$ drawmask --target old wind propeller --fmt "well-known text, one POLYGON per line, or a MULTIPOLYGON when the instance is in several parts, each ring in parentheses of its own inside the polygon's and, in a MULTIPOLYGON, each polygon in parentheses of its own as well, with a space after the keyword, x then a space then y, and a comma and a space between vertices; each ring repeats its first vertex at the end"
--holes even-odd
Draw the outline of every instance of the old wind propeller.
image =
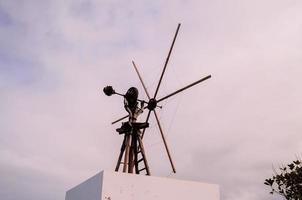
MULTIPOLYGON (((165 148, 173 172, 176 173, 176 170, 168 147, 158 115, 155 109, 157 108, 159 103, 187 89, 208 79, 211 78, 211 74, 198 80, 161 98, 157 99, 157 95, 164 75, 169 61, 172 50, 180 28, 181 24, 178 24, 173 40, 166 59, 164 65, 160 78, 153 96, 150 96, 145 84, 139 71, 134 61, 131 62, 137 74, 146 94, 148 98, 148 101, 141 100, 137 99, 139 102, 148 104, 141 109, 148 109, 147 117, 145 123, 148 124, 150 118, 151 112, 154 114, 165 148)), ((117 166, 115 171, 118 171, 120 164, 124 164, 123 172, 127 171, 126 165, 128 164, 128 172, 133 173, 133 169, 134 167, 137 174, 142 170, 138 169, 138 165, 140 161, 144 161, 145 166, 146 167, 142 169, 147 171, 146 175, 150 175, 150 172, 143 147, 141 139, 143 138, 145 131, 148 126, 144 126, 137 136, 133 136, 132 140, 136 140, 139 142, 133 144, 126 138, 126 134, 121 149, 121 153, 119 157, 117 166), (134 146, 135 151, 131 154, 129 149, 127 151, 127 146, 134 146), (140 152, 142 152, 142 158, 138 160, 137 155, 140 152), (120 162, 123 156, 125 150, 124 162, 120 162)), ((110 85, 104 88, 105 94, 109 96, 115 94, 126 97, 124 95, 116 92, 110 85)), ((129 118, 129 115, 127 115, 111 123, 114 124, 124 119, 129 118)))

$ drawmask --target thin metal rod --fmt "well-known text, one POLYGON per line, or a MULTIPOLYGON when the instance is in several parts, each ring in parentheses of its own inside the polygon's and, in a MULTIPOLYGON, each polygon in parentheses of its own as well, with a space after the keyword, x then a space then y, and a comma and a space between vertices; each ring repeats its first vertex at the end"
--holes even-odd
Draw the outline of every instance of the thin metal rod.
MULTIPOLYGON (((145 122, 148 123, 150 117, 151 111, 152 110, 149 110, 147 116, 147 117, 145 122)), ((143 139, 144 135, 146 129, 145 127, 142 133, 142 137, 143 139)))
POLYGON ((136 65, 134 61, 132 61, 132 63, 137 74, 143 87, 146 94, 149 100, 150 100, 150 96, 145 85, 143 80, 140 74, 136 65))
MULTIPOLYGON (((114 94, 124 97, 125 97, 125 95, 115 92, 114 94)), ((145 103, 149 103, 144 100, 137 99, 137 101, 145 103)))
POLYGON ((172 50, 177 36, 179 29, 181 25, 180 22, 177 27, 176 33, 175 34, 170 48, 169 51, 168 55, 165 62, 163 70, 158 83, 155 93, 153 98, 155 99, 157 95, 161 82, 167 66, 172 50))
POLYGON ((185 90, 195 85, 208 79, 211 78, 211 75, 209 75, 197 81, 182 88, 164 97, 163 97, 156 102, 158 103, 172 96, 185 90))
MULTIPOLYGON (((132 61, 133 66, 139 78, 141 83, 148 98, 150 101, 150 96, 145 85, 141 76, 136 65, 134 61, 132 61)), ((151 111, 149 110, 146 120, 147 123, 149 120, 150 115, 151 111)), ((142 132, 142 138, 143 138, 146 128, 144 128, 142 132)))
POLYGON ((176 173, 176 170, 171 156, 166 140, 163 132, 162 127, 160 123, 159 119, 155 110, 153 110, 154 112, 155 117, 160 131, 162 139, 164 143, 165 148, 170 162, 173 172, 176 173))
POLYGON ((128 115, 126 116, 125 116, 117 120, 112 122, 111 124, 114 124, 130 116, 128 115))
POLYGON ((125 95, 115 92, 114 94, 124 97, 125 95))

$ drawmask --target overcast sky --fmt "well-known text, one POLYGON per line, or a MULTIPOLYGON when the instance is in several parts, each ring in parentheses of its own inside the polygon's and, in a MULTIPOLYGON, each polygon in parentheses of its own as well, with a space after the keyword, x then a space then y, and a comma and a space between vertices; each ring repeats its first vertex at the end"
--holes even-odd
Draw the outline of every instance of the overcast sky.
POLYGON ((102 92, 103 86, 110 85, 123 94, 131 85, 139 88, 141 98, 146 98, 130 61, 135 60, 151 94, 153 94, 178 23, 182 24, 158 97, 163 96, 202 77, 211 74, 212 78, 193 88, 162 103, 163 109, 158 111, 178 173, 173 175, 158 131, 153 116, 150 121, 151 125, 144 140, 152 175, 220 184, 222 200, 244 200, 279 199, 269 194, 269 189, 263 184, 264 180, 272 175, 272 165, 278 166, 291 161, 301 154, 302 144, 302 87, 302 0, 228 0, 197 1, 190 0, 168 1, 56 0, 51 1, 27 0, 0 0, 0 198, 4 200, 63 200, 67 190, 102 170, 114 170, 122 139, 115 131, 120 125, 111 126, 111 122, 125 115, 122 99, 117 96, 107 97, 102 92))

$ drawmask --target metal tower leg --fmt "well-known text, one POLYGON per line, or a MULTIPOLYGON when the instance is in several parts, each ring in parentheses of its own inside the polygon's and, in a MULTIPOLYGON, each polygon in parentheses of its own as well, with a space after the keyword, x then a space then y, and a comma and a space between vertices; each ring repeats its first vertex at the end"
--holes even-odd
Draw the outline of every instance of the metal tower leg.
POLYGON ((124 138, 121 148, 118 160, 116 166, 115 171, 117 172, 119 169, 123 155, 125 150, 126 142, 126 136, 125 134, 124 138))
POLYGON ((129 153, 131 145, 131 135, 129 134, 130 135, 126 135, 126 142, 125 153, 124 160, 123 171, 124 173, 127 172, 127 165, 129 168, 128 164, 129 166, 129 153))

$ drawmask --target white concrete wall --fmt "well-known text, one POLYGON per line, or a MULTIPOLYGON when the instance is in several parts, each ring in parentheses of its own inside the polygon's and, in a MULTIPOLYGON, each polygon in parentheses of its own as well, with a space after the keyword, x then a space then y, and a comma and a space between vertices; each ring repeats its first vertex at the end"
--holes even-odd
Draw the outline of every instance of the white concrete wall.
POLYGON ((102 189, 103 179, 103 172, 101 172, 90 178, 84 182, 71 189, 66 192, 65 200, 101 200, 102 189))
POLYGON ((98 174, 72 189, 66 193, 66 200, 188 200, 186 199, 195 200, 219 200, 219 189, 218 185, 209 184, 197 182, 178 180, 174 179, 148 176, 111 172, 106 171, 98 174))

